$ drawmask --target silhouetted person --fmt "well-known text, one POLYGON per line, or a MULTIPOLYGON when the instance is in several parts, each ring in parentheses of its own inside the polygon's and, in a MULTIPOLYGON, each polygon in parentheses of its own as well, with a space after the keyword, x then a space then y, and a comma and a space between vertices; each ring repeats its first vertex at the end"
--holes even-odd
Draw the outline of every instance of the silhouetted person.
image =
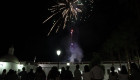
POLYGON ((66 71, 64 67, 60 68, 62 69, 60 76, 60 80, 65 80, 65 71, 66 71))
POLYGON ((30 71, 27 75, 27 80, 34 80, 35 76, 35 72, 34 74, 33 69, 30 69, 30 71))
POLYGON ((91 80, 90 70, 88 65, 85 65, 84 67, 83 76, 83 80, 91 80))
POLYGON ((56 80, 59 80, 60 74, 60 72, 59 72, 57 67, 55 67, 55 68, 56 80))
POLYGON ((92 66, 93 66, 91 70, 90 69, 91 78, 94 80, 103 80, 104 78, 104 71, 101 67, 98 62, 94 62, 93 64, 92 62, 92 66))
POLYGON ((17 73, 17 71, 14 71, 13 76, 14 79, 12 80, 19 80, 17 73))
POLYGON ((57 67, 55 66, 54 65, 50 71, 49 71, 48 75, 47 80, 58 80, 60 75, 60 72, 59 72, 57 67))
POLYGON ((25 67, 23 67, 22 70, 18 75, 19 75, 21 80, 27 80, 27 72, 25 71, 25 67))
POLYGON ((0 77, 0 80, 5 80, 6 76, 6 69, 4 69, 0 77))
POLYGON ((131 70, 131 74, 130 78, 133 80, 140 80, 140 71, 136 63, 131 63, 130 66, 131 70))
POLYGON ((82 77, 82 75, 79 69, 80 67, 78 63, 76 66, 76 68, 74 72, 74 80, 82 80, 81 75, 82 77))
POLYGON ((6 79, 4 80, 10 80, 12 75, 12 69, 11 69, 7 72, 6 79))
POLYGON ((111 71, 109 75, 109 80, 118 80, 118 74, 119 73, 115 72, 115 67, 113 65, 110 69, 111 71))
POLYGON ((129 79, 129 75, 125 65, 122 65, 121 68, 121 70, 119 74, 118 75, 118 79, 121 80, 128 80, 129 79))
POLYGON ((52 80, 50 79, 54 80, 55 78, 54 77, 54 73, 53 75, 54 71, 54 67, 52 67, 48 74, 47 79, 48 80, 52 80))
POLYGON ((35 80, 46 80, 46 75, 44 71, 43 71, 41 66, 40 66, 38 67, 37 68, 35 74, 35 80))
POLYGON ((18 80, 18 76, 14 70, 10 69, 9 72, 8 72, 5 80, 18 80))
POLYGON ((73 75, 71 71, 68 69, 71 67, 67 66, 66 67, 65 76, 65 80, 72 80, 73 79, 73 75))

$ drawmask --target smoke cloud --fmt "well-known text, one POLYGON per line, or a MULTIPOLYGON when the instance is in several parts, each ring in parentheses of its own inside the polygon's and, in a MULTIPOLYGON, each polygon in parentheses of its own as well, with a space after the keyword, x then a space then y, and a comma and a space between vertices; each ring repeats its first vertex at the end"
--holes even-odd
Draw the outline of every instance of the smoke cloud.
POLYGON ((82 58, 83 58, 83 54, 82 50, 79 45, 75 42, 73 43, 71 43, 69 48, 70 54, 70 58, 69 56, 70 62, 81 62, 82 58))

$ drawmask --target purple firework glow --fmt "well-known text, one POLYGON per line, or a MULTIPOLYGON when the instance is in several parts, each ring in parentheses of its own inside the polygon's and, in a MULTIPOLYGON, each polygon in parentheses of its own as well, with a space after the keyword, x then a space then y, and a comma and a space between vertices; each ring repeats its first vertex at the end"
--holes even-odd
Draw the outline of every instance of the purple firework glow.
POLYGON ((69 50, 70 50, 71 55, 69 59, 70 59, 70 62, 75 62, 75 60, 79 62, 81 62, 81 61, 83 57, 83 53, 81 49, 77 43, 75 42, 76 43, 71 43, 69 50))
POLYGON ((70 34, 71 32, 71 40, 69 49, 70 53, 70 59, 69 57, 70 62, 75 62, 75 60, 79 62, 81 62, 82 58, 83 58, 83 54, 81 49, 77 43, 75 42, 73 42, 73 37, 74 29, 71 29, 70 34))

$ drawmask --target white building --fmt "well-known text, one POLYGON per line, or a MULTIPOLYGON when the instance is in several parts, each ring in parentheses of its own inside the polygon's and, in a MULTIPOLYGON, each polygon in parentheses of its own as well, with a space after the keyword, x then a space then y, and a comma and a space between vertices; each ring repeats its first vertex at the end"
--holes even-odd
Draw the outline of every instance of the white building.
POLYGON ((9 48, 8 54, 4 55, 5 56, 0 57, 0 75, 5 68, 7 72, 11 69, 17 71, 17 72, 21 71, 24 66, 28 72, 32 67, 32 69, 36 67, 35 66, 30 64, 25 64, 25 62, 19 62, 18 58, 15 56, 14 55, 14 47, 13 46, 9 48))

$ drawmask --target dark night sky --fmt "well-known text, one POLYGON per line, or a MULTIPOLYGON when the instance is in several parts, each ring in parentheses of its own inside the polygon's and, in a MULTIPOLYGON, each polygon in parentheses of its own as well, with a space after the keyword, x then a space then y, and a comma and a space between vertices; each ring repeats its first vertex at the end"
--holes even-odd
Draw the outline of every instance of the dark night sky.
MULTIPOLYGON (((1 26, 0 33, 0 56, 7 54, 9 46, 10 47, 13 43, 15 50, 15 55, 21 60, 33 60, 36 55, 38 60, 55 61, 57 57, 56 54, 56 50, 61 48, 63 56, 67 55, 66 54, 65 51, 65 39, 67 39, 69 35, 69 29, 61 30, 56 34, 57 33, 53 33, 48 37, 46 36, 50 28, 50 23, 44 24, 41 23, 49 16, 49 12, 47 12, 48 7, 54 0, 47 2, 49 0, 41 0, 37 1, 31 0, 22 0, 12 1, 8 0, 10 1, 4 2, 2 3, 0 19, 1 19, 0 26, 1 26)), ((90 56, 92 52, 97 51, 100 49, 105 40, 122 20, 127 16, 126 12, 127 13, 123 7, 120 7, 119 3, 115 0, 95 0, 94 6, 93 11, 94 9, 94 12, 90 18, 85 22, 81 22, 79 26, 76 26, 79 32, 78 36, 77 37, 79 45, 82 49, 84 54, 84 58, 86 59, 90 56)))

